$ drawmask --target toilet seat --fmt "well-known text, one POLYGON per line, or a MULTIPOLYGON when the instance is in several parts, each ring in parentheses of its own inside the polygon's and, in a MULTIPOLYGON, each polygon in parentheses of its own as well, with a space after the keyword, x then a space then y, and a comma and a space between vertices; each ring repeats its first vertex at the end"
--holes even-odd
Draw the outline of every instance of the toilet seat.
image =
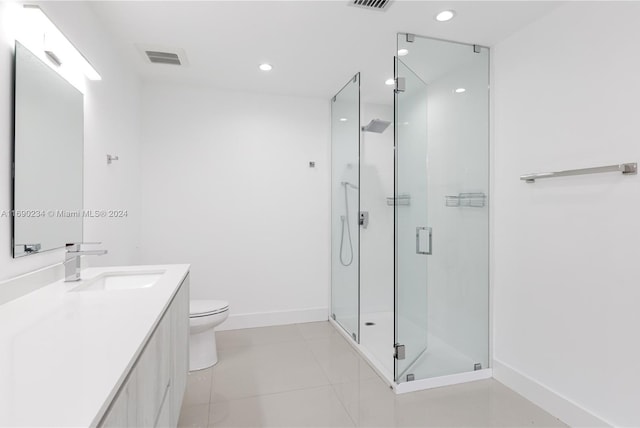
POLYGON ((195 318, 202 317, 219 314, 228 311, 229 307, 229 303, 227 301, 219 300, 190 300, 190 318, 195 318))

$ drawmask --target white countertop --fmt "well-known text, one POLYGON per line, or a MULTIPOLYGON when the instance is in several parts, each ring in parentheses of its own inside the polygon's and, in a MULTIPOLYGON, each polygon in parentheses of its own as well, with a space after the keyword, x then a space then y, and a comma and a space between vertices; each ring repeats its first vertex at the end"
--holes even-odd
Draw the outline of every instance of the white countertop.
POLYGON ((189 265, 155 265, 99 268, 90 268, 82 271, 82 281, 74 283, 55 282, 0 306, 0 426, 52 426, 77 427, 96 426, 149 336, 170 302, 178 287, 189 272, 189 265), (156 271, 165 270, 164 274, 152 287, 128 290, 68 292, 104 272, 134 272, 143 270, 156 271))

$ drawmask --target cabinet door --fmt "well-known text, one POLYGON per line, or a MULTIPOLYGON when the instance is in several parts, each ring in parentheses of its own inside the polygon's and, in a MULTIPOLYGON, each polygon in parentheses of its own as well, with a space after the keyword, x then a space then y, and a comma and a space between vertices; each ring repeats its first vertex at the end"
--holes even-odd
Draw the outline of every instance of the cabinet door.
POLYGON ((187 378, 189 367, 189 276, 187 276, 183 282, 175 298, 171 308, 171 328, 172 338, 173 366, 171 394, 171 426, 177 426, 187 382, 187 378))
POLYGON ((128 421, 128 404, 126 395, 120 393, 116 399, 112 403, 112 405, 107 414, 100 425, 103 428, 123 428, 129 426, 128 421))
POLYGON ((178 424, 172 424, 172 416, 171 418, 172 408, 171 402, 172 390, 173 388, 169 385, 166 395, 165 399, 162 404, 157 420, 155 427, 158 428, 167 428, 176 427, 178 424))
POLYGON ((166 390, 169 384, 171 374, 170 369, 171 354, 170 347, 170 318, 165 315, 154 332, 136 365, 137 377, 137 401, 138 405, 137 416, 138 426, 147 427, 153 427, 156 422, 166 390))
POLYGON ((112 403, 111 407, 100 425, 103 428, 116 428, 137 427, 137 395, 136 391, 137 381, 135 367, 127 379, 125 383, 121 388, 117 396, 112 403))

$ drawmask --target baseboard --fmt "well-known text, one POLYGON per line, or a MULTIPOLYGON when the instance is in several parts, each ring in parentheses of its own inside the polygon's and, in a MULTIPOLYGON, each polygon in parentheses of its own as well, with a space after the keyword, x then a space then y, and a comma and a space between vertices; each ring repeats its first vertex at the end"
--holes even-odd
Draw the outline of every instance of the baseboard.
POLYGON ((242 329, 247 328, 261 327, 282 325, 320 321, 327 321, 328 317, 328 308, 325 307, 321 308, 313 308, 297 310, 272 312, 251 313, 239 314, 231 314, 227 320, 216 329, 217 331, 242 329))
POLYGON ((570 426, 575 427, 593 427, 612 426, 614 425, 597 416, 565 397, 557 393, 546 386, 527 376, 506 364, 496 360, 493 360, 493 377, 497 380, 526 398, 570 426))

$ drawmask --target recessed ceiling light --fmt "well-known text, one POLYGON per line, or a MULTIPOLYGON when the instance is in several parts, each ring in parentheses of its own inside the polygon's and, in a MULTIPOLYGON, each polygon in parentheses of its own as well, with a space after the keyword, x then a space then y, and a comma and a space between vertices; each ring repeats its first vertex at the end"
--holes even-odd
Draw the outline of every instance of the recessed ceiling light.
POLYGON ((399 57, 400 56, 406 56, 409 52, 409 50, 407 49, 399 49, 397 53, 399 57))
POLYGON ((459 88, 457 88, 453 91, 458 94, 463 93, 467 90, 466 89, 461 87, 459 88))
POLYGON ((395 79, 391 78, 385 81, 385 84, 390 86, 395 84, 395 79))
POLYGON ((267 63, 264 63, 259 65, 260 70, 264 71, 268 71, 272 70, 273 67, 271 65, 267 63))
POLYGON ((345 117, 341 118, 340 117, 339 121, 344 122, 348 121, 347 120, 347 118, 343 118, 345 117))
POLYGON ((451 20, 455 15, 455 11, 451 10, 446 10, 442 11, 436 15, 435 19, 440 22, 445 22, 451 20))

